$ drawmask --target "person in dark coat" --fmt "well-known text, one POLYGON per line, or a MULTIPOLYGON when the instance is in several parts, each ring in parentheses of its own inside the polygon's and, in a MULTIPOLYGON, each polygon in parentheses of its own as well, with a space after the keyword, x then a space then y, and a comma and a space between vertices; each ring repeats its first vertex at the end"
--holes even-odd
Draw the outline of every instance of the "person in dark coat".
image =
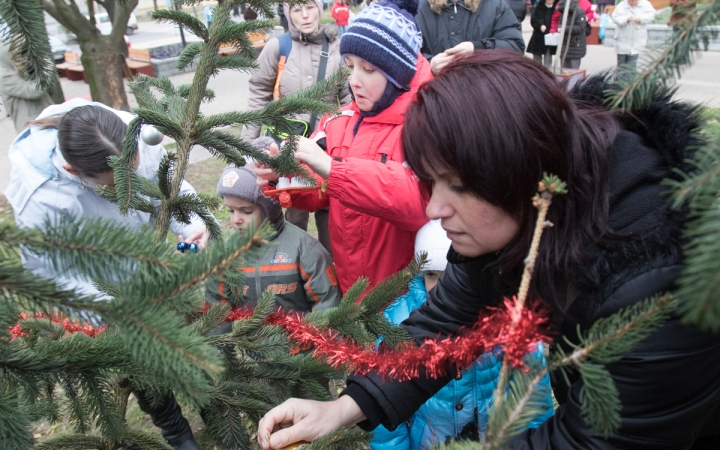
POLYGON ((436 73, 457 55, 480 49, 505 49, 523 52, 525 48, 521 27, 509 5, 503 0, 421 0, 417 14, 415 18, 422 32, 423 40, 422 53, 431 63, 432 72, 436 73))
MULTIPOLYGON (((586 332, 594 322, 655 295, 675 290, 682 263, 684 212, 673 208, 663 179, 683 180, 677 171, 693 171, 687 160, 698 145, 699 108, 671 101, 668 91, 659 91, 645 108, 622 115, 603 106, 604 91, 611 87, 600 77, 589 80, 570 96, 550 73, 523 56, 507 52, 475 52, 453 62, 421 90, 406 115, 402 141, 407 163, 429 190, 428 218, 439 219, 452 242, 447 269, 424 303, 400 325, 418 342, 455 336, 478 320, 478 315, 517 292, 538 214, 531 201, 543 171, 568 181, 568 193, 554 197, 546 219, 555 225, 544 230, 528 294, 548 308, 557 346, 577 341, 577 329, 586 332)), ((621 402, 619 430, 607 436, 591 432, 580 403, 583 379, 555 377, 553 389, 560 406, 538 429, 523 431, 505 443, 510 449, 697 449, 706 443, 720 442, 720 334, 705 332, 673 315, 619 360, 605 366, 613 380, 621 402)), ((368 431, 381 424, 392 431, 456 375, 452 370, 439 380, 421 376, 405 382, 390 381, 377 374, 352 375, 338 400, 326 403, 292 399, 268 412, 259 424, 258 436, 264 449, 282 447, 294 440, 313 441, 340 426, 355 424, 368 431)))
MULTIPOLYGON (((578 6, 577 2, 570 0, 569 5, 567 24, 563 40, 562 55, 558 55, 563 59, 563 67, 577 69, 580 67, 581 59, 587 54, 587 17, 584 11, 578 6)), ((565 5, 569 3, 565 0, 560 0, 556 7, 560 12, 564 11, 565 5)))
POLYGON ((525 0, 504 0, 507 2, 516 18, 519 23, 522 23, 527 14, 527 10, 525 0))
POLYGON ((545 35, 550 32, 552 15, 559 0, 543 0, 535 6, 530 21, 533 31, 532 35, 527 48, 527 52, 533 54, 534 61, 541 63, 546 67, 551 67, 553 58, 557 50, 557 46, 545 46, 545 35))

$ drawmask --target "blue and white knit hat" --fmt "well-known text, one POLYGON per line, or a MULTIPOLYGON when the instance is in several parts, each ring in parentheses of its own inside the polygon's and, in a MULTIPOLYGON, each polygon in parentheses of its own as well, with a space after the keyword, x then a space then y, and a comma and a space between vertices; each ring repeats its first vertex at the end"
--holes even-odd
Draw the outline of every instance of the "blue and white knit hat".
POLYGON ((418 56, 422 43, 422 35, 413 17, 417 10, 417 0, 391 0, 373 3, 362 11, 341 38, 340 51, 343 58, 348 54, 356 56, 372 64, 379 70, 397 87, 401 88, 409 84, 415 74, 418 56))

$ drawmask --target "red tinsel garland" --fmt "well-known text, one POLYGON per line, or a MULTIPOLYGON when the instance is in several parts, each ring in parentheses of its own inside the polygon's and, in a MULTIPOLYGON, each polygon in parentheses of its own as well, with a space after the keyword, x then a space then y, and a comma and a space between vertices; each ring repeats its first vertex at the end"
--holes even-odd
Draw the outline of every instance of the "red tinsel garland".
POLYGON ((48 317, 41 313, 37 312, 33 315, 21 312, 19 321, 10 329, 10 333, 12 336, 11 341, 21 337, 27 337, 30 333, 22 327, 22 321, 29 319, 44 319, 60 325, 67 331, 67 334, 72 334, 80 332, 94 338, 104 331, 104 327, 95 328, 91 325, 86 323, 74 322, 67 318, 61 315, 59 315, 48 317))
MULTIPOLYGON (((314 357, 324 357, 335 369, 348 367, 362 375, 373 372, 402 381, 417 377, 422 373, 433 378, 445 375, 450 366, 460 370, 468 366, 484 351, 498 347, 504 351, 510 364, 517 368, 524 368, 524 359, 527 353, 534 351, 537 343, 548 340, 543 330, 547 324, 547 319, 543 313, 527 307, 518 312, 515 307, 515 300, 506 299, 503 307, 489 309, 487 314, 482 315, 473 328, 463 335, 439 340, 428 339, 419 347, 409 344, 402 344, 392 351, 382 346, 378 352, 360 346, 340 336, 337 332, 330 330, 321 330, 304 322, 299 314, 279 311, 266 318, 266 324, 280 326, 289 332, 289 337, 302 346, 312 345, 314 357)), ((248 319, 253 314, 250 308, 241 308, 232 311, 226 321, 248 319)))

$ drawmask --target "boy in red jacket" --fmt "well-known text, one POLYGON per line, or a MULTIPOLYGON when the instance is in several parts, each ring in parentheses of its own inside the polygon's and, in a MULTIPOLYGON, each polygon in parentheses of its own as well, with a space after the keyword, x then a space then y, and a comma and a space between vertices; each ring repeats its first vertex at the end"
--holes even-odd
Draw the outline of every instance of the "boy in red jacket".
MULTIPOLYGON (((404 165, 401 136, 405 112, 421 85, 432 78, 430 65, 420 52, 422 38, 413 16, 416 11, 407 11, 391 1, 372 4, 361 12, 341 40, 340 51, 351 73, 348 82, 355 100, 338 114, 323 118, 312 139, 298 137, 296 157, 313 171, 319 184, 327 179, 327 187, 322 199, 314 192, 293 195, 293 207, 309 211, 329 206, 329 236, 341 291, 345 292, 360 277, 368 277, 371 287, 405 267, 413 257, 415 234, 427 222, 417 176, 404 165)), ((277 177, 269 168, 259 168, 255 170, 263 185, 277 177)))
POLYGON ((336 0, 331 9, 331 16, 335 19, 338 30, 339 35, 341 38, 346 31, 350 15, 350 10, 348 5, 345 0, 336 0))

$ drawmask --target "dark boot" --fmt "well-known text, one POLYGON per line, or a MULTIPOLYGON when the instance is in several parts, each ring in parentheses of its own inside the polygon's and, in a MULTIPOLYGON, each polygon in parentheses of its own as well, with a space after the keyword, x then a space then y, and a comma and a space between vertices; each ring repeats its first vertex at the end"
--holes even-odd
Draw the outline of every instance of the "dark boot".
POLYGON ((194 439, 193 434, 188 422, 182 414, 181 409, 171 391, 158 408, 152 407, 150 402, 146 399, 144 391, 133 391, 134 394, 138 401, 140 408, 150 416, 154 425, 161 429, 162 435, 171 446, 177 450, 201 450, 199 446, 194 439))

